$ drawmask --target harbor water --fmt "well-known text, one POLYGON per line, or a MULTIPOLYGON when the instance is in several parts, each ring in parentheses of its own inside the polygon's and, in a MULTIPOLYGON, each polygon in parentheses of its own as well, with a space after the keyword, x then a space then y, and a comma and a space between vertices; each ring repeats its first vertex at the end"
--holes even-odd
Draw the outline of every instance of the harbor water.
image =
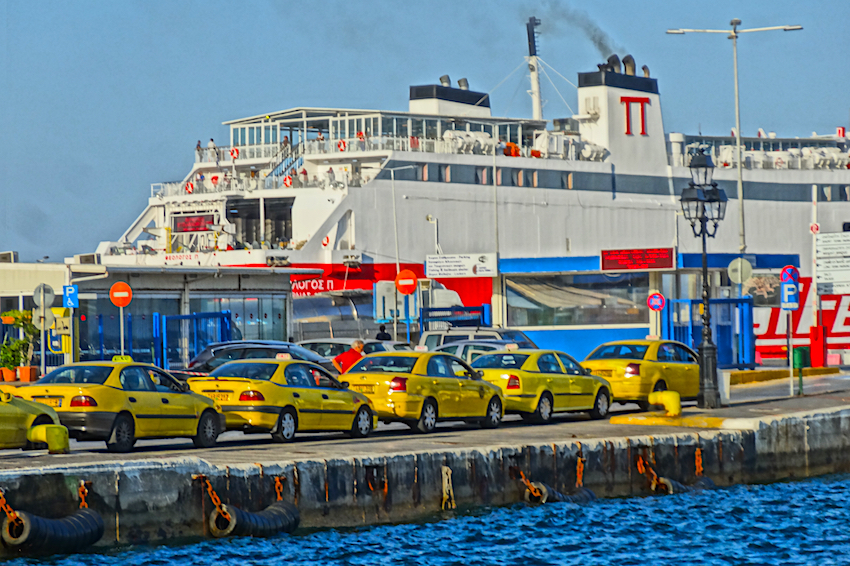
POLYGON ((103 554, 89 554, 41 559, 17 558, 8 563, 16 565, 54 564, 61 566, 91 565, 182 566, 215 564, 219 566, 324 565, 426 565, 521 564, 525 565, 592 564, 640 565, 653 564, 701 565, 754 565, 847 564, 850 551, 848 508, 850 504, 850 475, 834 475, 803 481, 755 486, 740 486, 698 493, 656 497, 599 500, 589 505, 560 504, 483 509, 471 514, 448 515, 432 522, 342 530, 326 530, 262 539, 212 540, 190 545, 136 547, 103 554))

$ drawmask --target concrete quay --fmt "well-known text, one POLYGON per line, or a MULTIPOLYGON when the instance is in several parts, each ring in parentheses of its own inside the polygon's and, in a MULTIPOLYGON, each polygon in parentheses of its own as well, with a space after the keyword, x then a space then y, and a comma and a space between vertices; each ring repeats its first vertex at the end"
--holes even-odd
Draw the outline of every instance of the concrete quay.
POLYGON ((103 516, 107 528, 98 548, 134 544, 190 541, 210 537, 206 521, 213 507, 203 483, 192 476, 207 475, 223 503, 258 512, 275 500, 274 477, 282 477, 286 499, 299 506, 302 528, 350 527, 439 517, 453 500, 459 510, 483 506, 512 504, 523 500, 524 487, 510 475, 510 467, 519 467, 532 481, 541 481, 567 493, 575 486, 578 458, 584 458, 583 484, 601 497, 646 496, 646 480, 636 469, 637 456, 643 456, 659 475, 687 483, 695 478, 697 447, 701 452, 704 474, 721 486, 742 483, 762 483, 850 470, 850 391, 839 391, 807 397, 746 403, 703 414, 695 408, 685 408, 686 426, 667 426, 656 415, 641 424, 617 424, 587 420, 583 415, 567 416, 548 426, 533 426, 511 419, 497 430, 481 430, 474 426, 445 424, 430 436, 413 435, 402 426, 379 427, 374 437, 355 441, 339 435, 304 435, 290 445, 271 444, 266 437, 229 433, 216 449, 197 450, 184 440, 145 444, 129 455, 115 455, 79 445, 71 455, 52 455, 35 452, 4 452, 0 457, 0 484, 13 508, 52 518, 64 517, 78 507, 78 482, 89 482, 88 504, 103 516))

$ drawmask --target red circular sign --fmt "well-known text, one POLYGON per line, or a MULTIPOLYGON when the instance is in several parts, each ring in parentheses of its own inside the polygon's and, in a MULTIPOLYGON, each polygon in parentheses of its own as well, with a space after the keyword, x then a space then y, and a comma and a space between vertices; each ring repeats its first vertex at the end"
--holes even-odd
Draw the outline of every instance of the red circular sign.
POLYGON ((654 311, 659 311, 663 309, 666 303, 665 299, 661 293, 656 292, 649 295, 647 302, 649 308, 654 311))
POLYGON ((404 295, 409 295, 415 292, 418 282, 416 274, 410 270, 401 270, 395 278, 395 286, 400 293, 404 295))
POLYGON ((810 226, 810 230, 812 234, 818 234, 820 230, 820 227, 818 223, 812 223, 810 226))
POLYGON ((109 292, 109 296, 112 303, 117 307, 125 307, 129 305, 132 299, 132 290, 127 283, 120 281, 112 285, 109 292))

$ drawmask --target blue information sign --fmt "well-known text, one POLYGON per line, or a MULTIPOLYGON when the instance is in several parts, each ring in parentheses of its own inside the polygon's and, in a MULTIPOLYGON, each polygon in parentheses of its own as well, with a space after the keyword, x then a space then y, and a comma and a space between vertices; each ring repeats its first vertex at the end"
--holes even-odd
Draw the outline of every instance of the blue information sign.
POLYGON ((67 285, 63 287, 63 307, 68 308, 79 308, 79 302, 78 285, 67 285))
POLYGON ((799 291, 797 283, 792 281, 786 281, 781 283, 781 309, 786 310, 797 310, 799 307, 799 291))

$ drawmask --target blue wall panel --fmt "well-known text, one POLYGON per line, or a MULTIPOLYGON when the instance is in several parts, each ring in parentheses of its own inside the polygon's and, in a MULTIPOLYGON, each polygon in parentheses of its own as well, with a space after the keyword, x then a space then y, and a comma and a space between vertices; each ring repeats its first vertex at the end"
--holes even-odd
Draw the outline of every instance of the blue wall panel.
POLYGON ((583 360, 593 349, 602 343, 615 340, 638 339, 645 339, 649 332, 649 326, 638 328, 583 329, 522 330, 540 349, 551 349, 563 351, 571 355, 579 361, 583 360))

